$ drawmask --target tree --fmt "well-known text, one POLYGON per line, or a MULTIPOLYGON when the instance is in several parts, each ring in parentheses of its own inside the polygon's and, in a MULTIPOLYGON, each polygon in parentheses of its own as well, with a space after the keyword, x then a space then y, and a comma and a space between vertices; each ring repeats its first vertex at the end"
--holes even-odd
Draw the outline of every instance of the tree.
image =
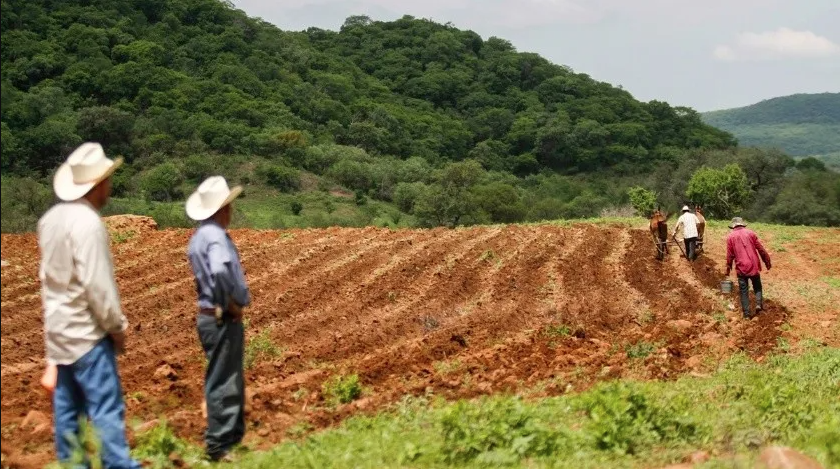
POLYGON ((712 218, 729 218, 741 211, 750 196, 749 184, 746 175, 739 165, 732 163, 721 169, 702 167, 693 174, 689 182, 686 195, 692 202, 702 205, 707 212, 708 216, 712 218))
POLYGON ((280 165, 264 164, 258 170, 258 176, 264 180, 266 184, 283 192, 292 192, 300 188, 300 172, 296 169, 280 165))
POLYGON ((640 215, 644 217, 650 217, 656 207, 658 194, 642 187, 636 186, 627 190, 631 205, 636 211, 640 215))
POLYGON ((484 171, 479 163, 473 160, 467 160, 463 162, 450 163, 436 173, 435 178, 436 182, 425 189, 416 199, 414 209, 415 214, 423 225, 430 226, 438 226, 442 225, 455 226, 465 222, 474 223, 481 219, 481 212, 480 207, 472 190, 484 175, 484 171))
POLYGON ((475 187, 473 191, 476 198, 476 202, 483 211, 488 214, 492 222, 501 223, 512 223, 524 220, 527 213, 527 209, 521 199, 516 189, 511 185, 500 182, 492 182, 492 183, 475 187))
POLYGON ((757 148, 748 148, 746 149, 739 149, 736 155, 736 160, 742 168, 750 184, 750 188, 754 191, 758 191, 778 183, 784 176, 785 171, 794 165, 794 160, 777 150, 768 150, 757 148))
POLYGON ((824 162, 816 158, 812 157, 807 157, 800 160, 796 163, 796 168, 801 171, 806 171, 811 170, 823 172, 828 170, 824 162))
POLYGON ((141 184, 141 188, 147 199, 157 201, 170 201, 183 195, 179 185, 183 182, 183 177, 177 166, 171 162, 165 162, 151 169, 142 177, 141 184))

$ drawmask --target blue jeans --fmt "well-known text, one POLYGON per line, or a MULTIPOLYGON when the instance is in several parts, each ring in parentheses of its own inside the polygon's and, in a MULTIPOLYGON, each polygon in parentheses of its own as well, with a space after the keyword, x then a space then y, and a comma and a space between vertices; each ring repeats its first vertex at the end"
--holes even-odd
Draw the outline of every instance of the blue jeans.
MULTIPOLYGON (((106 337, 72 365, 58 365, 57 382, 53 397, 56 453, 62 463, 70 463, 80 438, 80 419, 88 416, 101 444, 101 456, 103 467, 108 468, 132 469, 141 467, 137 462, 131 459, 125 435, 125 409, 112 340, 106 337)), ((75 467, 91 467, 86 461, 75 467)))

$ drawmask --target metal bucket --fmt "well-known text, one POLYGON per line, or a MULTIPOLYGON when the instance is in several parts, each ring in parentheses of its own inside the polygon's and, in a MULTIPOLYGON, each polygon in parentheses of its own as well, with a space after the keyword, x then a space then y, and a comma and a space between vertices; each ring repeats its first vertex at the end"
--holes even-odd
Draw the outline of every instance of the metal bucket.
POLYGON ((731 293, 733 288, 733 283, 732 281, 727 279, 728 280, 722 280, 720 283, 720 288, 722 293, 727 294, 731 293))

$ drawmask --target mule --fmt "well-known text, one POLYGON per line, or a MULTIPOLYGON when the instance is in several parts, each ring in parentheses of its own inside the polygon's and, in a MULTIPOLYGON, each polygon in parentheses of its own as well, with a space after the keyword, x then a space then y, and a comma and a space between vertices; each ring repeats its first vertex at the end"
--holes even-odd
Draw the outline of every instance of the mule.
POLYGON ((697 247, 697 251, 700 252, 703 250, 703 246, 704 234, 706 224, 706 220, 702 212, 702 206, 698 205, 695 205, 695 215, 698 220, 697 227, 698 234, 697 247))
POLYGON ((650 217, 650 231, 657 249, 657 259, 662 260, 668 253, 668 247, 667 242, 668 232, 667 221, 670 216, 667 212, 662 212, 660 208, 657 208, 650 217))

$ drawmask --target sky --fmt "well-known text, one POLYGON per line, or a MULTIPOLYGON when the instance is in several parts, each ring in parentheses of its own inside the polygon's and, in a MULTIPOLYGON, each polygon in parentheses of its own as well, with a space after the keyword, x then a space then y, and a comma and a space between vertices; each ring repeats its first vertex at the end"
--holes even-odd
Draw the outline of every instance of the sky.
POLYGON ((387 21, 410 15, 443 23, 452 22, 457 28, 473 30, 484 38, 495 36, 509 40, 519 51, 537 53, 555 63, 569 66, 576 71, 624 88, 643 101, 655 99, 704 111, 744 106, 765 99, 797 93, 840 92, 840 0, 275 0, 233 0, 234 5, 253 17, 259 17, 285 30, 298 31, 313 26, 337 31, 349 15, 366 15, 375 20, 387 21))

